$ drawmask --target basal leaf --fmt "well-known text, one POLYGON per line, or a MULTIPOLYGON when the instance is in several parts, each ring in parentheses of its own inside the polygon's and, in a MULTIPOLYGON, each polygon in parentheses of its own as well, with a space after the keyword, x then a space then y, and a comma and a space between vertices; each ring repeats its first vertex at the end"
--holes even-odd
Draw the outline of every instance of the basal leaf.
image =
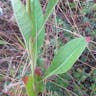
POLYGON ((73 65, 82 53, 87 45, 87 43, 85 39, 86 38, 76 38, 78 39, 74 39, 69 42, 64 46, 59 49, 52 62, 50 66, 49 67, 49 68, 45 74, 45 78, 46 78, 53 75, 60 74, 67 72, 73 65))
POLYGON ((19 28, 21 32, 26 45, 27 47, 28 45, 28 43, 30 38, 35 36, 35 34, 36 33, 32 32, 32 23, 31 19, 30 19, 28 14, 27 13, 25 8, 21 2, 20 0, 11 0, 14 12, 16 19, 17 23, 19 26, 19 28))

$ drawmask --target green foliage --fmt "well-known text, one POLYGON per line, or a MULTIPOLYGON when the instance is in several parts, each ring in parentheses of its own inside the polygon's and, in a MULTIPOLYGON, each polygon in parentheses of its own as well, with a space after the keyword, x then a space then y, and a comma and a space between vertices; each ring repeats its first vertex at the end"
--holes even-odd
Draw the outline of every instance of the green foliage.
POLYGON ((46 78, 53 75, 60 74, 67 72, 73 65, 82 53, 85 48, 87 44, 86 40, 83 38, 76 38, 78 39, 74 39, 65 45, 66 46, 61 47, 55 56, 49 68, 45 74, 45 76, 46 78))
MULTIPOLYGON (((17 23, 22 34, 27 51, 28 51, 29 61, 31 64, 32 74, 28 76, 28 78, 25 84, 26 89, 28 96, 35 96, 40 92, 42 91, 43 87, 44 87, 42 77, 40 73, 39 75, 41 76, 39 77, 36 75, 34 70, 36 69, 37 65, 38 52, 40 51, 41 45, 43 45, 44 39, 45 28, 44 26, 48 18, 51 14, 54 8, 58 2, 60 0, 49 0, 48 3, 46 11, 45 16, 43 14, 40 2, 40 0, 28 0, 26 5, 26 9, 25 7, 20 0, 11 0, 13 8, 17 23), (38 85, 39 83, 40 87, 38 85)), ((81 37, 83 38, 78 38, 71 41, 64 46, 60 48, 56 55, 55 56, 49 68, 45 74, 44 77, 45 75, 44 79, 45 79, 50 76, 58 74, 61 74, 67 72, 73 65, 82 53, 87 45, 85 38, 81 37)), ((40 70, 36 70, 39 71, 36 73, 40 72, 40 70)), ((67 82, 65 85, 67 86, 67 82)))
POLYGON ((35 96, 36 95, 35 92, 34 87, 33 89, 34 85, 33 86, 34 82, 32 76, 31 75, 25 78, 25 83, 26 91, 28 95, 29 96, 35 96))
POLYGON ((41 28, 43 24, 44 20, 44 18, 42 10, 40 3, 40 2, 41 1, 37 0, 32 1, 34 2, 34 7, 35 21, 35 29, 37 36, 36 35, 37 41, 37 49, 40 50, 42 43, 43 45, 44 37, 45 30, 44 25, 42 29, 41 28), (40 34, 39 31, 39 30, 41 30, 40 34), (37 8, 37 6, 38 6, 38 7, 37 8), (39 17, 38 18, 38 16, 39 16, 39 17))
POLYGON ((35 34, 36 33, 32 32, 33 26, 32 22, 29 17, 27 13, 26 14, 26 9, 25 8, 21 2, 20 0, 11 0, 14 12, 14 14, 16 18, 17 23, 19 27, 20 31, 22 34, 23 38, 25 42, 26 48, 28 46, 29 42, 29 40, 30 38, 35 36, 35 34))
POLYGON ((46 21, 50 15, 50 12, 51 14, 55 6, 58 2, 60 0, 49 0, 48 3, 45 16, 45 23, 46 21))

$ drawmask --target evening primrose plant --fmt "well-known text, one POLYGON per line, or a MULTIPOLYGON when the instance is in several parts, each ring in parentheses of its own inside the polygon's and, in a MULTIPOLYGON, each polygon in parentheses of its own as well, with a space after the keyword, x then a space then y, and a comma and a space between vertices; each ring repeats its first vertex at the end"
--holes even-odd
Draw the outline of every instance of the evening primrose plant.
POLYGON ((45 28, 45 24, 48 19, 49 15, 50 16, 59 0, 49 0, 48 3, 45 14, 43 14, 40 2, 40 0, 26 0, 26 6, 24 6, 20 0, 11 0, 13 9, 14 10, 14 14, 18 25, 21 33, 23 37, 25 45, 25 50, 26 48, 29 57, 30 63, 31 71, 30 75, 23 78, 23 79, 28 96, 37 96, 39 92, 41 92, 44 87, 43 81, 49 77, 57 74, 61 74, 67 72, 73 65, 82 53, 87 45, 85 38, 81 37, 74 39, 70 41, 66 44, 60 48, 59 48, 54 57, 51 63, 51 64, 46 72, 42 75, 42 71, 41 73, 40 71, 37 64, 38 57, 41 47, 43 44, 44 40, 45 28))

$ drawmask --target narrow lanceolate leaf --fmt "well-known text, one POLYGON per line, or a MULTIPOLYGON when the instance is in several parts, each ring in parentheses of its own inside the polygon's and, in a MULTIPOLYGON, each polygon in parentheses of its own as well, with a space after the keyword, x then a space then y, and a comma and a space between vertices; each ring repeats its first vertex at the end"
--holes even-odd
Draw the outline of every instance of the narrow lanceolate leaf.
POLYGON ((0 45, 4 45, 9 43, 3 40, 0 40, 0 45))
POLYGON ((25 76, 23 79, 23 81, 25 85, 25 86, 28 96, 35 96, 35 92, 33 88, 33 80, 32 76, 25 76))
POLYGON ((58 2, 60 0, 49 0, 48 3, 45 16, 45 20, 46 22, 48 18, 52 12, 54 8, 58 2))
POLYGON ((30 19, 28 14, 26 13, 26 9, 23 5, 20 0, 11 0, 14 12, 16 19, 17 23, 19 26, 19 28, 23 36, 23 38, 25 42, 26 46, 28 46, 28 43, 31 36, 34 37, 34 34, 36 33, 32 32, 32 24, 31 19, 30 19))
POLYGON ((78 39, 74 39, 69 42, 64 46, 59 49, 53 60, 51 66, 50 64, 49 68, 45 74, 45 78, 46 78, 53 75, 60 74, 67 72, 73 65, 82 53, 87 45, 87 43, 85 39, 86 38, 76 38, 78 39))
MULTIPOLYGON (((40 34, 45 24, 48 19, 48 18, 52 13, 54 8, 58 2, 60 0, 48 0, 48 3, 46 11, 44 18, 44 21, 41 25, 40 29, 38 33, 39 36, 39 33, 41 37, 41 34, 40 34)), ((39 40, 39 39, 38 38, 38 40, 39 40)))
POLYGON ((44 21, 44 18, 41 6, 40 1, 41 0, 34 0, 33 3, 34 1, 34 6, 35 20, 35 26, 37 34, 37 50, 39 50, 44 40, 44 34, 45 32, 44 25, 39 35, 38 34, 38 33, 42 26, 44 21))

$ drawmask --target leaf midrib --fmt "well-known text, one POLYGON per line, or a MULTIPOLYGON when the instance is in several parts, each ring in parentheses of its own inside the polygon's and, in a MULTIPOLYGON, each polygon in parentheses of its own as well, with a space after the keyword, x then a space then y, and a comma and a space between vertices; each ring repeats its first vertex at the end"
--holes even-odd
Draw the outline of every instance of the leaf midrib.
MULTIPOLYGON (((74 54, 77 49, 78 51, 78 47, 72 52, 71 56, 70 54, 69 57, 63 62, 65 63, 60 64, 62 65, 57 68, 55 69, 57 70, 55 70, 45 77, 46 78, 50 76, 57 71, 63 66, 65 65, 69 58, 72 58, 70 57, 74 55, 72 54, 74 54)), ((83 48, 82 47, 82 49, 83 49, 83 48)))

